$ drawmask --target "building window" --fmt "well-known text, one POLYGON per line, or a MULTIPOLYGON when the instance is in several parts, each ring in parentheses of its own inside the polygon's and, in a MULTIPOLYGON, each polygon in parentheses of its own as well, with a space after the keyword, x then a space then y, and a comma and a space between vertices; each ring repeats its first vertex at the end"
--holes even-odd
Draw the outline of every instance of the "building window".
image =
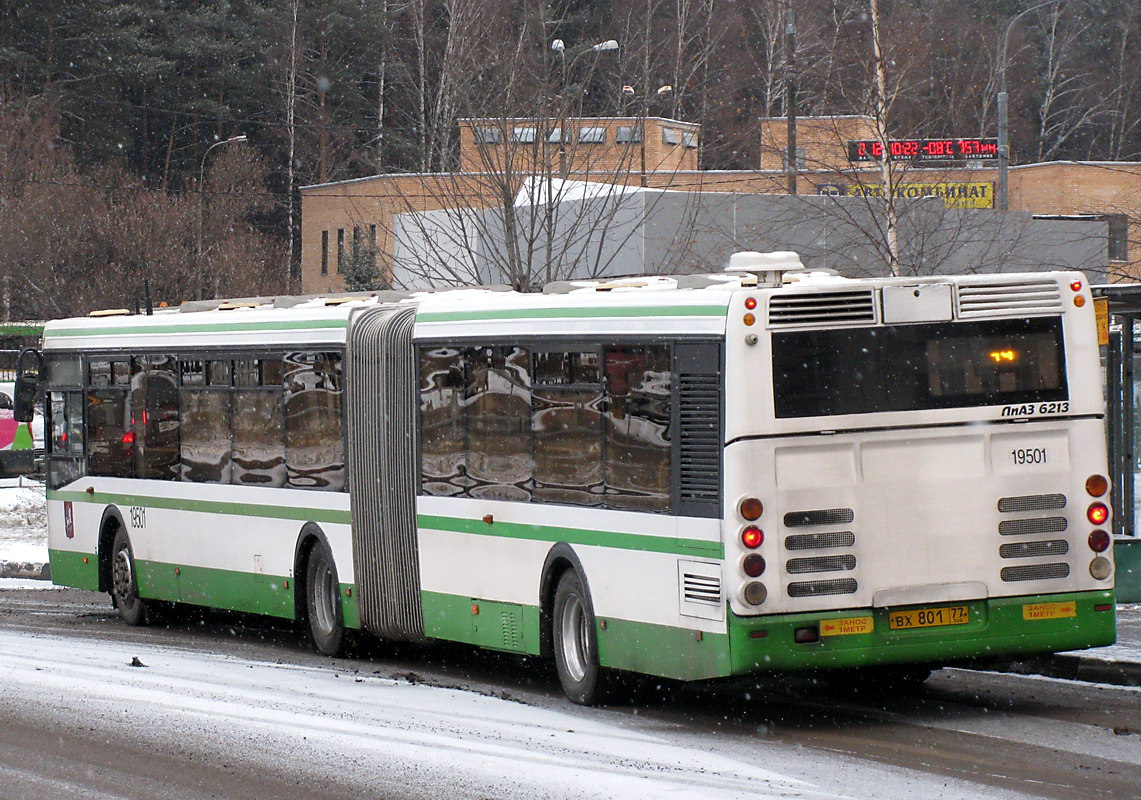
POLYGON ((678 130, 670 128, 662 128, 662 136, 663 144, 670 145, 677 145, 681 143, 680 134, 678 130))
POLYGON ((321 275, 328 275, 329 259, 329 231, 324 229, 321 233, 321 275))
POLYGON ((552 129, 549 135, 548 140, 549 143, 562 143, 562 127, 557 127, 552 129))
POLYGON ((500 143, 501 139, 500 130, 497 128, 482 127, 474 129, 474 137, 476 145, 487 145, 500 143))
POLYGON ((578 143, 583 143, 600 144, 605 142, 605 136, 606 128, 593 126, 589 127, 584 126, 579 128, 578 143))
POLYGON ((1108 231, 1108 258, 1112 261, 1127 261, 1129 244, 1128 237, 1129 229, 1128 216, 1124 214, 1107 214, 1106 218, 1108 231))
POLYGON ((687 148, 693 149, 698 147, 698 141, 696 133, 687 131, 681 133, 681 143, 687 148))
MULTIPOLYGON (((796 170, 806 170, 806 153, 804 148, 798 147, 796 150, 796 170)), ((782 171, 787 170, 788 160, 787 150, 781 150, 782 164, 782 171)))
POLYGON ((616 143, 640 143, 643 139, 643 130, 641 126, 621 126, 617 128, 616 137, 616 143))
POLYGON ((346 254, 345 251, 345 230, 342 228, 337 230, 337 271, 338 273, 342 272, 344 267, 346 254))
POLYGON ((536 140, 536 129, 533 127, 515 127, 513 130, 513 141, 517 143, 534 143, 536 140))
POLYGON ((377 249, 377 228, 376 224, 369 224, 369 244, 373 253, 375 253, 377 249))
POLYGON ((352 233, 352 245, 351 256, 354 262, 354 263, 359 259, 361 251, 362 226, 358 225, 354 225, 352 233))

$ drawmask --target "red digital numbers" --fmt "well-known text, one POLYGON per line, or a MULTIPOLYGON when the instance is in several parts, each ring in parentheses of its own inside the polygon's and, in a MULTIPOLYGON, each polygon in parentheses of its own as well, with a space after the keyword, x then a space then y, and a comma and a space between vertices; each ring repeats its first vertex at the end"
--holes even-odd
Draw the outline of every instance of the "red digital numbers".
MULTIPOLYGON (((993 159, 997 157, 997 140, 991 139, 968 138, 964 139, 893 139, 888 141, 888 156, 891 160, 932 161, 958 160, 967 158, 976 159, 993 159)), ((884 147, 878 140, 853 140, 848 143, 849 160, 854 162, 882 160, 884 147)))

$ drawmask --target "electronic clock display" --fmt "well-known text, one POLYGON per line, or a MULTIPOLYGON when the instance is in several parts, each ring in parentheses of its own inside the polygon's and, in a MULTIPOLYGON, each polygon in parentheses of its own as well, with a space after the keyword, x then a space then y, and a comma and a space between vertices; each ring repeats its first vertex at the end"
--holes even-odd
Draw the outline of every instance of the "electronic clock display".
MULTIPOLYGON (((889 156, 892 161, 945 161, 971 159, 992 160, 997 159, 998 152, 997 139, 963 138, 953 139, 891 139, 888 143, 889 156)), ((880 161, 883 157, 883 145, 877 140, 850 140, 848 144, 848 157, 850 162, 880 161)))

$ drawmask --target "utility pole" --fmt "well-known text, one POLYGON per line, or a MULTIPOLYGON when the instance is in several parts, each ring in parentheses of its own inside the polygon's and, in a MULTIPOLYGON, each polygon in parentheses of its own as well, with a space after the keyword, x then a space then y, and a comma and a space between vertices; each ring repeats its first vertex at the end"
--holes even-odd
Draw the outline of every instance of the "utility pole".
POLYGON ((786 44, 786 95, 787 141, 786 169, 788 192, 792 196, 798 194, 797 183, 797 172, 798 164, 797 151, 796 60, 796 47, 795 40, 796 34, 795 13, 790 0, 787 11, 785 34, 786 44))

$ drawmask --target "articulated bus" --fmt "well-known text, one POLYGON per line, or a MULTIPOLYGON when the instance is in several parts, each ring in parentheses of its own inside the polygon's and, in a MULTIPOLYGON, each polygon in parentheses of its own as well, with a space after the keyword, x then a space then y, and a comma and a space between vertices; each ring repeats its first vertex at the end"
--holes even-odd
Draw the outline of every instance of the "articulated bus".
POLYGON ((956 662, 1013 658, 1113 643, 1115 631, 1104 414, 1093 306, 1082 275, 1070 272, 856 280, 800 269, 796 255, 736 254, 724 274, 568 282, 531 294, 480 289, 192 303, 146 315, 107 315, 51 322, 45 328, 43 385, 49 416, 47 467, 51 568, 56 584, 109 592, 124 621, 141 625, 157 605, 179 603, 272 615, 304 623, 318 651, 335 656, 358 631, 389 640, 461 642, 502 651, 553 657, 564 692, 579 704, 601 701, 619 670, 686 681, 806 669, 883 668, 901 676, 956 662))

